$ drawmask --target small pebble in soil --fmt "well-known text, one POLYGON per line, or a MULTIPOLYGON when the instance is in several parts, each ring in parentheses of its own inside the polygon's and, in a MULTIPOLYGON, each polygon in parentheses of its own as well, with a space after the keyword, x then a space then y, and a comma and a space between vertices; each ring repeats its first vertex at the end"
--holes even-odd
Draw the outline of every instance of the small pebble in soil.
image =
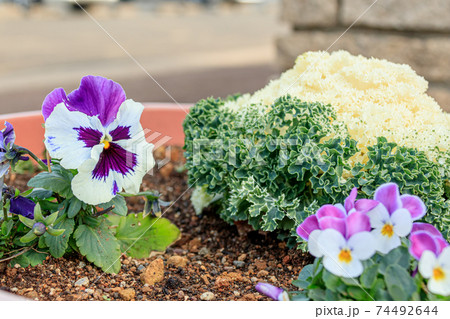
POLYGON ((245 264, 245 262, 244 261, 236 260, 232 262, 234 263, 233 264, 238 268, 240 268, 244 266, 245 264))
POLYGON ((130 301, 135 298, 135 294, 136 294, 134 289, 130 288, 126 289, 124 289, 119 291, 119 294, 122 299, 126 301, 130 301))
POLYGON ((162 259, 160 258, 155 259, 157 260, 152 261, 142 274, 141 277, 142 282, 151 286, 163 280, 164 278, 164 263, 162 259))
POLYGON ((139 265, 137 269, 140 273, 141 272, 145 269, 145 266, 141 265, 139 265))
POLYGON ((86 263, 82 261, 80 261, 78 265, 78 268, 84 268, 86 265, 86 263))
POLYGON ((171 265, 175 267, 180 267, 184 268, 187 264, 188 261, 187 258, 179 256, 171 256, 167 261, 168 265, 171 265))
POLYGON ((199 250, 198 254, 202 256, 208 255, 210 252, 210 251, 207 247, 203 247, 199 250))
POLYGON ((203 293, 200 297, 201 300, 206 301, 210 301, 215 299, 215 295, 211 292, 208 291, 208 292, 203 293))
POLYGON ((89 284, 89 279, 86 277, 84 277, 76 281, 74 285, 77 286, 85 286, 89 284))

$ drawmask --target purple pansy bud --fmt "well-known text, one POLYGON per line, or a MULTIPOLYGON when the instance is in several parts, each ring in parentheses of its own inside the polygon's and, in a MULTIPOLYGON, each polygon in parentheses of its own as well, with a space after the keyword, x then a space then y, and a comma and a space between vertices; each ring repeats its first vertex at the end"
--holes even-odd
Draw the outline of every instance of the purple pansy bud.
POLYGON ((11 198, 10 203, 10 212, 14 214, 21 215, 29 219, 34 219, 34 209, 36 205, 32 200, 21 196, 19 196, 11 198))
POLYGON ((46 232, 47 228, 43 223, 37 222, 39 223, 35 223, 32 228, 33 233, 37 236, 41 236, 46 232))
POLYGON ((283 296, 284 290, 281 288, 272 285, 267 283, 258 283, 255 288, 257 291, 271 298, 276 301, 283 300, 283 296))

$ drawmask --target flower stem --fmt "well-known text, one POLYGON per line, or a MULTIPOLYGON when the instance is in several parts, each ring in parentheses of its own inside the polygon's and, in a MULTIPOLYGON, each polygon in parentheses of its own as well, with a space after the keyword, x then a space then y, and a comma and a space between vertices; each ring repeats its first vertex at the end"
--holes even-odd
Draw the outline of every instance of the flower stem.
POLYGON ((23 147, 18 147, 19 150, 24 152, 26 154, 32 157, 43 169, 48 171, 51 172, 51 170, 49 170, 49 166, 48 166, 39 158, 33 153, 29 150, 23 147))

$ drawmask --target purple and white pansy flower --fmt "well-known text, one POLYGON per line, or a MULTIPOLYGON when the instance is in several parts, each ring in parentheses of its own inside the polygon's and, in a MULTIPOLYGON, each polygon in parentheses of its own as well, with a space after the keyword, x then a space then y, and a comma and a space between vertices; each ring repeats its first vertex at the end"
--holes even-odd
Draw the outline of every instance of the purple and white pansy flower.
POLYGON ((45 120, 45 145, 51 157, 61 160, 60 165, 67 169, 78 169, 78 174, 72 179, 72 189, 75 196, 86 203, 96 205, 110 201, 115 195, 123 189, 130 193, 137 193, 141 184, 143 176, 154 166, 155 162, 152 155, 153 145, 147 142, 140 121, 143 110, 142 104, 126 99, 125 93, 121 86, 111 80, 97 76, 86 76, 81 81, 80 87, 68 95, 61 88, 56 89, 47 96, 41 109, 45 120))
POLYGON ((431 224, 425 223, 414 223, 412 228, 410 237, 409 238, 410 242, 409 249, 410 254, 417 260, 420 260, 423 252, 427 250, 433 252, 437 257, 449 244, 443 237, 439 230, 431 224))
POLYGON ((288 301, 290 300, 289 296, 287 292, 281 288, 272 285, 267 283, 258 283, 255 288, 257 291, 276 301, 288 301))
POLYGON ((420 259, 418 268, 420 273, 424 278, 429 279, 427 285, 430 292, 441 295, 446 296, 450 295, 450 246, 446 246, 438 255, 429 250, 425 250, 422 254, 420 259))
POLYGON ((406 237, 412 230, 413 221, 419 219, 424 216, 426 212, 426 208, 423 202, 417 196, 409 195, 400 195, 398 187, 395 183, 388 183, 379 187, 375 192, 374 199, 380 204, 366 214, 370 217, 371 225, 373 229, 372 232, 375 238, 377 245, 377 250, 382 253, 386 254, 393 249, 401 245, 400 237, 406 237))

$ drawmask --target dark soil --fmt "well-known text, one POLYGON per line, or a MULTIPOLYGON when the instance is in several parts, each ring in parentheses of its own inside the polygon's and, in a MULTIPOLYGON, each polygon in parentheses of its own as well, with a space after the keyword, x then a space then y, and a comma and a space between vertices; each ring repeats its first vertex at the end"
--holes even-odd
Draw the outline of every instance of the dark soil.
MULTIPOLYGON (((289 249, 273 235, 254 231, 246 224, 230 225, 221 220, 213 211, 205 211, 202 217, 196 215, 190 202, 191 191, 188 187, 186 174, 178 172, 183 160, 180 148, 172 148, 172 162, 144 178, 143 189, 157 189, 162 195, 162 199, 176 202, 168 211, 163 210, 164 215, 180 228, 182 234, 180 239, 163 253, 153 253, 148 259, 134 259, 123 256, 120 274, 106 274, 80 256, 70 256, 58 259, 48 257, 44 264, 24 269, 17 265, 13 268, 0 265, 0 289, 30 298, 41 300, 199 300, 203 299, 226 300, 269 300, 260 294, 253 287, 259 282, 267 282, 288 289, 295 289, 290 282, 297 277, 303 266, 313 260, 295 249, 289 249), (164 279, 153 286, 144 285, 140 278, 146 267, 157 258, 162 258, 164 262, 164 279), (187 264, 183 267, 171 266, 167 261, 173 255, 187 258, 187 264), (86 276, 90 283, 83 286, 75 286, 75 282, 86 276), (200 297, 206 292, 212 292, 207 296, 200 297)), ((30 175, 11 176, 9 184, 24 190, 30 175)), ((137 212, 143 210, 144 200, 135 198, 128 200, 130 211, 137 212)), ((160 148, 155 157, 159 157, 166 152, 160 148)))

